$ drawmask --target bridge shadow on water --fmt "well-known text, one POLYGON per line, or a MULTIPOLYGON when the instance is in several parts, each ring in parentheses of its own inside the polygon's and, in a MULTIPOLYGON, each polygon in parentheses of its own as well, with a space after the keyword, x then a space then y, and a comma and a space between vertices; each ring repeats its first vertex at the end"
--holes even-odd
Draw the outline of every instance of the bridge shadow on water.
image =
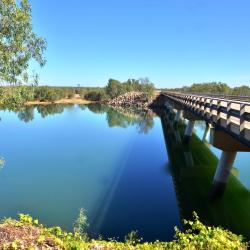
POLYGON ((177 129, 174 129, 172 117, 164 111, 161 114, 161 119, 164 136, 170 162, 171 173, 173 178, 181 219, 192 219, 192 212, 196 211, 202 222, 208 225, 221 226, 238 234, 242 234, 247 240, 250 240, 250 193, 240 182, 232 173, 223 194, 220 198, 212 199, 210 195, 211 193, 213 180, 218 160, 216 156, 211 151, 206 143, 193 134, 189 145, 183 145, 182 140, 185 128, 185 124, 181 123, 177 129))

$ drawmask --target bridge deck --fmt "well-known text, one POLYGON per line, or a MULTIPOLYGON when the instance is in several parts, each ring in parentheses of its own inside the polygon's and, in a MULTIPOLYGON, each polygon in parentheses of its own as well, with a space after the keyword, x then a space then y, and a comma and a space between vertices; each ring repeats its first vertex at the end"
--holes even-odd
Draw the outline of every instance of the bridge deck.
POLYGON ((162 92, 161 94, 174 101, 182 105, 184 109, 187 109, 206 121, 213 124, 216 127, 220 128, 224 130, 239 140, 246 145, 250 146, 250 102, 215 97, 192 94, 173 92, 162 92))

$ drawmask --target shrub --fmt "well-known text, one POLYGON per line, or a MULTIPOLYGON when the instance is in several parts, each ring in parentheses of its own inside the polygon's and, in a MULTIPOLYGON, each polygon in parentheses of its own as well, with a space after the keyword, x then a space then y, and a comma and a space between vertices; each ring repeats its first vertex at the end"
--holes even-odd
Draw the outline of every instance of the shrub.
POLYGON ((184 226, 189 228, 183 232, 176 228, 175 227, 176 232, 176 236, 177 240, 173 241, 168 244, 169 249, 207 249, 211 250, 230 249, 247 249, 247 244, 243 242, 243 236, 238 236, 227 230, 225 230, 219 227, 213 227, 207 226, 201 223, 196 213, 193 213, 194 219, 195 220, 191 221, 184 220, 184 226))
POLYGON ((73 98, 75 94, 74 93, 70 93, 67 95, 68 99, 69 99, 73 98))
POLYGON ((91 91, 84 95, 84 99, 92 101, 102 101, 107 99, 107 96, 104 90, 94 90, 92 91, 91 91))
POLYGON ((86 225, 86 217, 83 209, 82 212, 75 224, 76 226, 76 231, 72 233, 65 232, 59 227, 48 228, 38 222, 38 220, 33 220, 29 215, 19 214, 20 219, 18 221, 11 219, 7 219, 1 224, 1 228, 3 229, 7 228, 6 232, 12 232, 17 235, 4 238, 5 234, 2 236, 0 245, 4 242, 5 249, 17 249, 28 249, 32 246, 34 248, 38 247, 39 249, 46 245, 48 241, 54 248, 52 249, 87 249, 128 250, 126 249, 135 250, 189 250, 204 249, 208 250, 237 249, 242 250, 247 249, 248 245, 244 243, 242 237, 232 233, 219 227, 211 227, 203 225, 199 220, 197 215, 194 214, 194 221, 184 221, 185 227, 189 228, 182 232, 176 228, 176 237, 177 239, 171 242, 162 242, 158 241, 152 242, 143 242, 142 239, 138 239, 136 231, 132 232, 125 238, 125 242, 119 242, 115 240, 91 240, 86 237, 86 233, 82 229, 81 225, 86 225), (18 239, 18 237, 12 237, 27 233, 30 232, 24 239, 18 239), (32 232, 39 232, 38 237, 32 235, 32 232), (9 240, 14 238, 15 240, 9 240), (24 231, 21 233, 17 232, 24 231))
POLYGON ((35 90, 34 97, 36 100, 43 101, 48 101, 53 102, 60 99, 64 97, 63 91, 59 89, 55 88, 52 88, 47 86, 43 86, 41 87, 36 87, 35 90))

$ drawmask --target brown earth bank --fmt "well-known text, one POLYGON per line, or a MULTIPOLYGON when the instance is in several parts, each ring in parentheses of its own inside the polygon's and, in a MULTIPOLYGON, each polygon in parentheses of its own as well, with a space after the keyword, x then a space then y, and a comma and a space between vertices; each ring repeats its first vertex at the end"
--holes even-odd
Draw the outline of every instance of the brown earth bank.
POLYGON ((84 104, 95 103, 92 101, 86 100, 81 98, 79 95, 75 95, 75 97, 71 98, 66 98, 58 100, 53 102, 49 101, 30 101, 25 103, 25 105, 29 106, 36 105, 42 105, 59 104, 84 104))

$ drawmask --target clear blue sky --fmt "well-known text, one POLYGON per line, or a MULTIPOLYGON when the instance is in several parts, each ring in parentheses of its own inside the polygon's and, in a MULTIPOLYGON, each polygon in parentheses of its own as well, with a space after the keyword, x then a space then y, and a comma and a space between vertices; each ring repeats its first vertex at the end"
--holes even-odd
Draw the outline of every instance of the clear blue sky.
POLYGON ((242 84, 250 85, 250 0, 244 0, 94 0, 62 0, 58 1, 52 0, 30 0, 33 7, 33 22, 35 31, 47 39, 48 47, 46 52, 47 64, 43 69, 39 71, 41 84, 60 85, 104 86, 109 78, 115 78, 123 81, 129 78, 147 77, 159 87, 176 87, 195 82, 212 81, 222 81, 234 86, 242 84))

